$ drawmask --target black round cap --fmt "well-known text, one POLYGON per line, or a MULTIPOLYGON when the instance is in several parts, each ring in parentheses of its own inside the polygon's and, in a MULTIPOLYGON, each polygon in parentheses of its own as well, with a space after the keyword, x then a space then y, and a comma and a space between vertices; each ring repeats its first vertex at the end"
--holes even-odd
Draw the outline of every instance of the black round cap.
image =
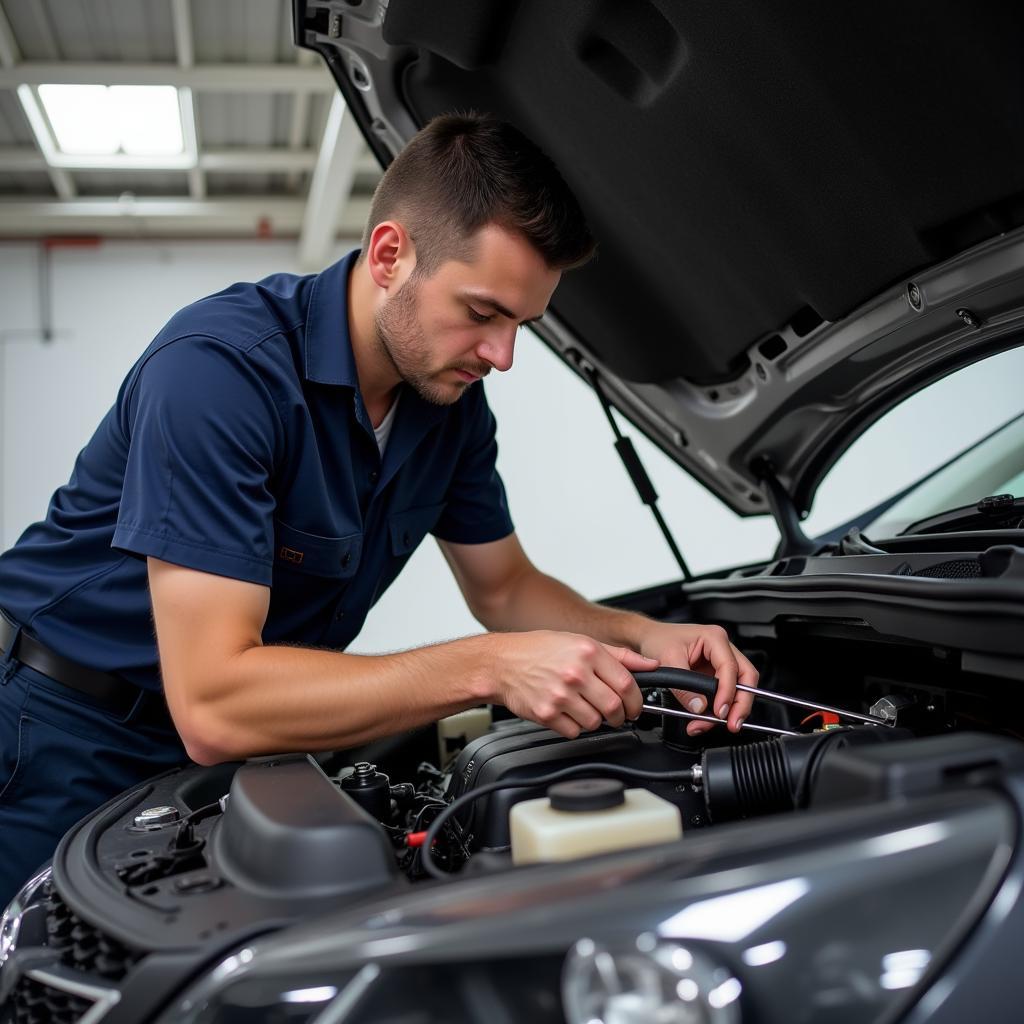
POLYGON ((600 810, 620 806, 625 802, 624 793, 625 788, 624 783, 618 780, 593 778, 568 781, 551 786, 547 792, 552 808, 560 811, 579 812, 600 810))

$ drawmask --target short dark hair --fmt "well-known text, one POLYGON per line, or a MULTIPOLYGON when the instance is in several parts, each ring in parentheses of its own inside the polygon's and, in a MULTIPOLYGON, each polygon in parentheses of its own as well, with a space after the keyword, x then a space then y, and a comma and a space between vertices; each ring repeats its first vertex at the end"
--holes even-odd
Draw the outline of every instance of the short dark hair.
POLYGON ((552 269, 565 270, 584 264, 594 253, 595 242, 579 204, 553 162, 514 126, 493 116, 470 113, 437 116, 419 131, 388 167, 375 192, 363 240, 363 252, 367 250, 371 232, 379 223, 393 218, 401 220, 416 247, 417 273, 430 274, 447 259, 470 257, 469 236, 491 222, 525 237, 552 269))

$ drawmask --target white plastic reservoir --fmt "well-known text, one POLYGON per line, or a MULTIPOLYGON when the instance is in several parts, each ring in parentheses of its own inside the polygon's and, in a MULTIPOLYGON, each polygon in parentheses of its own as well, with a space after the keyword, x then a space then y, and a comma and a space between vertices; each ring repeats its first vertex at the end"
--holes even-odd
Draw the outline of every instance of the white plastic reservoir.
POLYGON ((550 788, 546 797, 520 802, 513 806, 510 813, 511 851, 514 865, 575 859, 603 852, 676 840, 683 835, 679 810, 674 804, 644 789, 625 789, 621 782, 604 779, 581 779, 561 783, 550 788))

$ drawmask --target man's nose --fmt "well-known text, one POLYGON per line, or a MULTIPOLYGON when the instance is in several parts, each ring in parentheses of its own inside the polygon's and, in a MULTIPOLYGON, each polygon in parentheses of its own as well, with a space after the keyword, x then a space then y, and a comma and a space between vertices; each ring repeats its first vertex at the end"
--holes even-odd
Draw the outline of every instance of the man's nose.
POLYGON ((514 351, 517 329, 515 324, 499 332, 491 333, 479 343, 476 349, 476 355, 500 372, 507 371, 513 365, 514 351))

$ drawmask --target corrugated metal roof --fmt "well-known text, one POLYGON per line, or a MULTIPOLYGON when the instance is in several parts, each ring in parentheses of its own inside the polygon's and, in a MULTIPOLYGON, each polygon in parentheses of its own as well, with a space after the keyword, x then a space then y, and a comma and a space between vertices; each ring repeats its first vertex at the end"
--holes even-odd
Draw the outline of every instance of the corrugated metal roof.
MULTIPOLYGON (((287 175, 278 173, 269 174, 237 174, 225 172, 208 172, 207 177, 207 191, 210 196, 257 195, 273 195, 280 196, 296 194, 297 190, 289 184, 287 175)), ((304 192, 308 185, 308 176, 303 173, 300 186, 304 192)))
MULTIPOLYGON (((262 148, 287 145, 294 101, 292 96, 271 94, 249 95, 242 93, 199 93, 195 99, 200 140, 200 145, 207 148, 249 146, 262 148)), ((312 146, 319 142, 319 135, 312 146)))
POLYGON ((79 194, 86 197, 119 196, 128 193, 139 196, 187 196, 189 192, 187 172, 148 171, 144 172, 79 171, 75 173, 75 181, 79 194))
POLYGON ((296 60, 296 51, 292 42, 290 6, 285 0, 218 0, 214 2, 192 3, 192 9, 197 63, 261 63, 292 62, 296 60))
POLYGON ((24 60, 122 61, 141 62, 175 60, 173 32, 170 7, 166 0, 12 0, 5 0, 4 7, 24 60))
MULTIPOLYGON (((29 171, 25 172, 0 172, 0 195, 32 196, 39 198, 52 198, 54 194, 48 174, 44 171, 37 172, 29 171)), ((4 227, 0 223, 0 230, 4 227)))

